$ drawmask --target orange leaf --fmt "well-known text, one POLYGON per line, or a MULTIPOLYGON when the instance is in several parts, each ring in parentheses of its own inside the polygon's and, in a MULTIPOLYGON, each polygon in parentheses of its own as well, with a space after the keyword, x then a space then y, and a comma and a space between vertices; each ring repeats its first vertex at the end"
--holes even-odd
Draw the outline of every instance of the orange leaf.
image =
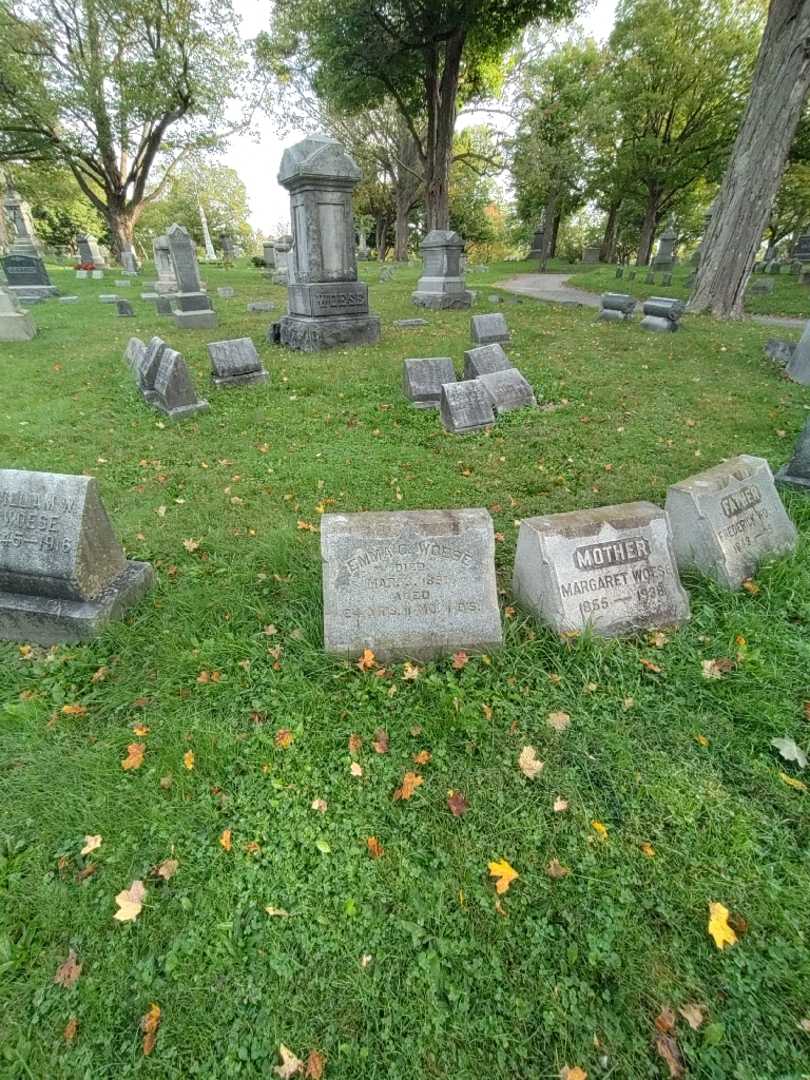
POLYGON ((411 771, 407 771, 404 776, 402 785, 396 789, 393 796, 394 800, 410 800, 417 787, 423 784, 424 780, 420 775, 411 771))
POLYGON ((378 859, 384 854, 384 850, 378 839, 374 836, 369 836, 366 841, 369 854, 372 859, 378 859))
POLYGON ((219 844, 226 852, 230 852, 232 847, 232 833, 230 829, 224 829, 219 839, 219 844))
POLYGON ((306 1065, 305 1080, 323 1080, 326 1059, 325 1055, 314 1049, 309 1052, 306 1065))
POLYGON ((128 753, 127 757, 120 762, 123 770, 136 770, 142 766, 145 749, 145 745, 141 743, 132 743, 127 746, 128 753))
POLYGON ((413 756, 412 760, 418 765, 427 765, 431 760, 432 756, 430 751, 424 749, 413 756))
POLYGON ((559 1072, 560 1080, 588 1080, 588 1073, 576 1066, 572 1067, 566 1066, 559 1072))
POLYGON ((654 848, 651 844, 647 842, 640 843, 640 850, 646 857, 651 858, 655 857, 656 853, 654 848))
POLYGON ((661 668, 649 659, 639 658, 639 663, 648 671, 652 673, 661 673, 661 668))
POLYGON ((61 710, 64 715, 75 716, 83 716, 87 714, 87 708, 81 705, 75 704, 68 705, 64 705, 61 710))
POLYGON ((161 1010, 159 1005, 153 1002, 148 1011, 142 1019, 141 1024, 144 1035, 143 1044, 143 1052, 144 1056, 149 1056, 155 1048, 156 1040, 161 1017, 161 1010))
POLYGON ((72 1042, 76 1037, 78 1026, 78 1020, 76 1016, 71 1016, 63 1032, 63 1038, 65 1042, 72 1042))
POLYGON ((293 731, 283 728, 275 732, 274 741, 277 748, 286 749, 291 745, 294 739, 293 731))
POLYGON ((76 954, 72 947, 69 951, 67 959, 59 966, 54 976, 53 981, 57 984, 69 989, 75 985, 81 973, 82 968, 82 964, 76 962, 76 954))
POLYGON ((144 737, 149 734, 150 730, 149 726, 141 723, 133 724, 132 730, 135 735, 139 737, 144 737))
POLYGON ((496 884, 496 891, 499 895, 507 892, 512 882, 519 877, 518 872, 505 860, 489 862, 488 866, 489 874, 497 879, 496 884))
POLYGON ((352 733, 349 738, 348 747, 350 754, 355 755, 362 749, 363 741, 359 735, 352 733))
POLYGON ((468 656, 464 651, 460 651, 452 656, 452 668, 459 671, 465 667, 469 660, 468 656))
POLYGON ((366 648, 358 659, 356 663, 357 668, 361 671, 368 671, 373 669, 376 665, 375 653, 370 649, 366 648))

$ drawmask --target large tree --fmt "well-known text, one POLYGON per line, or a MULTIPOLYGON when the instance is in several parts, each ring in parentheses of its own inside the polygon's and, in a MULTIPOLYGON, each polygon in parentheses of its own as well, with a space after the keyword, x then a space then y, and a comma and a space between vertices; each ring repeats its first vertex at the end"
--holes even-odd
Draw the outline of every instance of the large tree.
POLYGON ((703 246, 703 252, 689 310, 696 312, 710 311, 718 317, 741 317, 745 289, 780 182, 810 88, 810 2, 806 0, 772 0, 760 49, 749 99, 703 246))
POLYGON ((147 203, 159 198, 174 169, 191 151, 218 145, 235 127, 226 122, 227 105, 240 90, 246 71, 246 57, 229 0, 0 0, 0 160, 61 162, 70 168, 86 198, 104 216, 116 251, 130 245, 134 226, 147 203))
POLYGON ((576 0, 340 0, 276 0, 273 29, 265 44, 276 71, 283 71, 283 56, 303 52, 314 73, 314 85, 322 95, 347 111, 359 112, 391 99, 407 125, 416 147, 424 186, 427 230, 449 227, 449 177, 456 119, 460 97, 470 99, 484 90, 504 51, 529 22, 543 18, 565 17, 572 13, 576 0))
POLYGON ((7 168, 7 178, 29 205, 38 237, 46 246, 74 248, 76 236, 86 232, 98 236, 107 244, 106 224, 85 197, 70 170, 64 166, 48 162, 32 162, 7 168))

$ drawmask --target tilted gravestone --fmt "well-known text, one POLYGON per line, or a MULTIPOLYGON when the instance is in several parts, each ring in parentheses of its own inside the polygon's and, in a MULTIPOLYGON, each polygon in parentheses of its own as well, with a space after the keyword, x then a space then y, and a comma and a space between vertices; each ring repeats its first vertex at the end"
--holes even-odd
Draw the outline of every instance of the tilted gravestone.
POLYGON ((472 379, 443 385, 440 400, 440 415, 443 425, 448 432, 456 434, 464 434, 479 431, 495 423, 495 416, 491 399, 478 379, 472 379))
POLYGON ((117 315, 120 317, 134 317, 135 313, 131 302, 120 299, 116 301, 117 311, 117 315))
POLYGON ((119 259, 121 265, 125 271, 136 275, 140 269, 138 261, 132 248, 128 247, 122 250, 119 259))
POLYGON ((458 233, 448 230, 433 230, 425 236, 420 245, 423 259, 423 272, 411 297, 415 305, 432 309, 463 309, 471 307, 473 295, 465 286, 461 260, 465 245, 458 233))
POLYGON ((599 635, 614 636, 679 624, 689 618, 689 601, 678 576, 668 516, 662 509, 647 502, 635 502, 587 510, 529 518, 521 521, 514 567, 513 590, 516 599, 544 623, 559 633, 584 631, 589 626, 599 635))
POLYGON ((797 345, 795 342, 788 342, 781 339, 769 339, 764 347, 766 353, 771 360, 783 367, 787 365, 793 357, 796 351, 797 345))
POLYGON ((132 337, 128 342, 124 352, 124 359, 133 373, 138 374, 145 360, 146 354, 146 345, 140 338, 132 337))
POLYGON ((639 324, 642 329, 654 332, 673 332, 680 328, 679 320, 685 308, 684 302, 676 299, 660 297, 651 297, 643 302, 644 317, 639 324))
POLYGON ((439 409, 443 384, 455 383, 456 377, 452 359, 448 357, 431 357, 429 358, 410 358, 403 361, 403 392, 415 407, 423 409, 439 409))
POLYGON ((148 404, 152 404, 155 394, 155 384, 157 375, 163 355, 168 346, 159 336, 153 336, 147 346, 137 338, 130 338, 124 354, 124 359, 128 364, 135 378, 137 386, 143 398, 148 404))
POLYGON ((92 477, 3 469, 0 473, 0 639, 51 645, 62 642, 76 642, 95 636, 107 620, 122 618, 124 611, 142 597, 153 581, 153 571, 149 563, 127 561, 101 501, 96 480, 92 477))
POLYGON ((24 341, 32 339, 36 334, 37 330, 32 318, 28 312, 20 308, 17 298, 5 288, 0 285, 0 341, 24 341))
POLYGON ((172 420, 181 420, 208 410, 209 406, 207 400, 198 397, 191 375, 183 357, 179 352, 166 346, 162 351, 154 380, 154 385, 148 396, 144 392, 144 397, 152 405, 172 420))
POLYGON ((251 338, 241 338, 208 343, 208 351, 212 367, 212 381, 216 387, 227 388, 264 383, 268 378, 268 374, 263 365, 251 338))
POLYGON ((106 268, 106 260, 99 248, 97 238, 89 234, 82 234, 76 238, 76 242, 79 254, 79 260, 81 264, 95 268, 106 268))
POLYGON ((809 417, 797 441, 793 456, 790 461, 777 472, 775 479, 777 485, 788 487, 806 493, 810 492, 810 419, 809 417))
POLYGON ((369 648, 382 661, 410 658, 422 660, 456 652, 489 652, 502 646, 502 635, 494 566, 494 533, 491 515, 484 509, 445 510, 326 514, 321 519, 325 647, 328 652, 351 658, 369 648))
POLYGON ((361 178, 361 170, 338 142, 321 134, 305 139, 283 152, 278 181, 289 191, 293 234, 292 258, 288 267, 288 314, 281 318, 281 343, 303 351, 314 351, 345 345, 373 344, 380 338, 380 319, 369 312, 367 285, 358 280, 354 243, 355 232, 352 209, 352 192, 361 178))
POLYGON ((501 345, 497 343, 487 345, 477 346, 464 352, 464 379, 468 380, 477 378, 482 375, 498 371, 507 370, 513 367, 501 345))
POLYGON ((681 571, 694 570, 707 576, 724 588, 735 589, 746 579, 754 575, 761 560, 793 550, 798 535, 780 500, 769 465, 765 459, 746 455, 740 455, 675 484, 667 490, 666 508, 670 516, 677 561, 681 571))
POLYGON ((601 308, 597 320, 606 321, 623 321, 631 319, 636 307, 636 300, 631 295, 609 292, 601 295, 601 308))
POLYGON ((176 325, 181 328, 200 329, 214 328, 217 324, 217 316, 211 306, 210 300, 202 289, 194 243, 186 228, 174 223, 166 233, 178 287, 178 291, 173 300, 173 311, 176 325))
POLYGON ((477 377, 483 386, 492 403, 496 415, 526 407, 537 407, 537 402, 533 389, 519 370, 513 367, 508 369, 487 373, 477 377))
POLYGON ((504 316, 498 313, 487 313, 471 317, 471 337, 474 345, 485 345, 499 343, 509 343, 512 339, 504 316))
POLYGON ((789 379, 802 385, 810 385, 810 321, 808 321, 800 339, 793 350, 786 364, 785 373, 789 379))

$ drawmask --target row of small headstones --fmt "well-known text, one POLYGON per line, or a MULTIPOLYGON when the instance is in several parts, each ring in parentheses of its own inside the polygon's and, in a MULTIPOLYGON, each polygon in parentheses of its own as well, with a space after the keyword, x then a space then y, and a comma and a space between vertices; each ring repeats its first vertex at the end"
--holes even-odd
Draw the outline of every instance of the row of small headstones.
MULTIPOLYGON (((625 277, 625 271, 627 271, 627 280, 631 281, 635 280, 638 272, 637 268, 629 267, 620 264, 616 266, 615 275, 616 279, 621 279, 625 277)), ((662 286, 671 286, 673 276, 671 271, 662 273, 660 282, 662 286)), ((656 284, 656 274, 654 268, 647 271, 644 278, 644 282, 648 284, 656 284)))
MULTIPOLYGON (((641 304, 644 316, 639 325, 642 329, 655 332, 673 332, 680 328, 679 320, 685 308, 684 302, 676 299, 661 297, 650 297, 641 304)), ((636 299, 629 294, 613 293, 606 293, 601 295, 601 308, 597 319, 603 321, 628 321, 632 319, 637 303, 636 299)))

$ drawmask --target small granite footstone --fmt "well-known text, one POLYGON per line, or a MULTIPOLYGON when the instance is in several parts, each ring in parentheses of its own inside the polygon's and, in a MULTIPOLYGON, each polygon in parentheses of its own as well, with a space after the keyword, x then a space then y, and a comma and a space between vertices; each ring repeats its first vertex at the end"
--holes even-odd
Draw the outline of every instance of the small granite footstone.
POLYGON ((275 307, 275 303, 268 301, 254 301, 247 304, 247 312, 252 313, 267 312, 272 311, 275 307))
POLYGON ((166 346, 162 353, 158 369, 154 381, 154 388, 149 402, 172 420, 180 420, 207 410, 209 406, 207 401, 198 397, 192 378, 182 354, 166 346))
POLYGON ((498 312, 472 316, 471 321, 471 335, 474 345, 484 345, 496 343, 510 343, 511 337, 504 316, 498 312))
POLYGON ((99 297, 100 302, 110 304, 117 303, 119 299, 116 294, 100 294, 99 297))
POLYGON ((132 285, 132 281, 128 278, 123 279, 114 279, 114 285, 118 288, 130 288, 132 285))
POLYGON ((440 511, 406 511, 324 515, 321 520, 325 647, 327 652, 350 658, 370 649, 383 662, 410 658, 424 661, 459 651, 488 653, 502 646, 502 634, 494 566, 494 533, 491 515, 484 508, 440 511))
POLYGON ((394 321, 393 325, 400 328, 414 328, 429 325, 428 320, 417 318, 413 318, 411 319, 402 319, 394 321))
POLYGON ((143 300, 152 302, 156 301, 160 294, 156 292, 152 291, 147 291, 139 293, 140 299, 143 300))
POLYGON ((455 382, 456 377, 452 358, 430 357, 432 358, 410 358, 403 361, 403 393, 418 409, 439 409, 443 385, 455 382))
POLYGON ((154 578, 149 563, 128 562, 113 530, 99 495, 97 481, 92 477, 0 469, 0 639, 51 645, 63 642, 75 642, 94 637, 108 620, 118 618, 148 590, 154 578))
POLYGON ((131 302, 124 300, 119 300, 116 302, 117 310, 118 317, 134 317, 135 312, 131 302))
POLYGON ((536 407, 537 403, 535 395, 531 386, 519 370, 513 367, 508 369, 491 372, 478 376, 478 380, 483 386, 492 403, 497 415, 525 407, 536 407))
POLYGON ((493 344, 475 347, 464 352, 464 379, 475 379, 482 375, 498 371, 507 370, 513 367, 502 347, 498 342, 493 344))
POLYGON ((615 636, 680 624, 689 618, 689 601, 678 576, 668 516, 662 509, 647 502, 637 502, 531 518, 521 521, 514 567, 513 592, 519 602, 558 633, 581 632, 590 626, 597 635, 615 636))
POLYGON ((440 402, 440 414, 443 425, 449 433, 462 434, 479 431, 495 423, 495 416, 490 396, 477 378, 443 385, 440 402))
POLYGON ((777 472, 775 479, 777 485, 783 486, 810 493, 810 418, 809 418, 798 438, 792 459, 777 472))
POLYGON ((670 517, 678 566, 681 571, 699 571, 724 588, 737 589, 745 579, 754 575, 761 560, 791 551, 796 545, 797 533, 780 500, 769 465, 765 459, 746 455, 740 455, 673 485, 667 491, 666 508, 670 517))
POLYGON ((226 286, 224 287, 217 287, 217 293, 219 297, 226 298, 231 298, 236 294, 233 287, 226 286))
POLYGON ((251 339, 243 336, 243 338, 208 343, 208 351, 212 367, 212 380, 215 386, 222 388, 230 388, 267 382, 268 374, 262 364, 261 360, 251 339))
POLYGON ((489 294, 487 297, 487 301, 492 304, 500 304, 504 303, 504 298, 498 294, 489 294))
POLYGON ((58 298, 58 303, 66 304, 75 303, 79 301, 79 297, 75 295, 65 295, 58 298))

